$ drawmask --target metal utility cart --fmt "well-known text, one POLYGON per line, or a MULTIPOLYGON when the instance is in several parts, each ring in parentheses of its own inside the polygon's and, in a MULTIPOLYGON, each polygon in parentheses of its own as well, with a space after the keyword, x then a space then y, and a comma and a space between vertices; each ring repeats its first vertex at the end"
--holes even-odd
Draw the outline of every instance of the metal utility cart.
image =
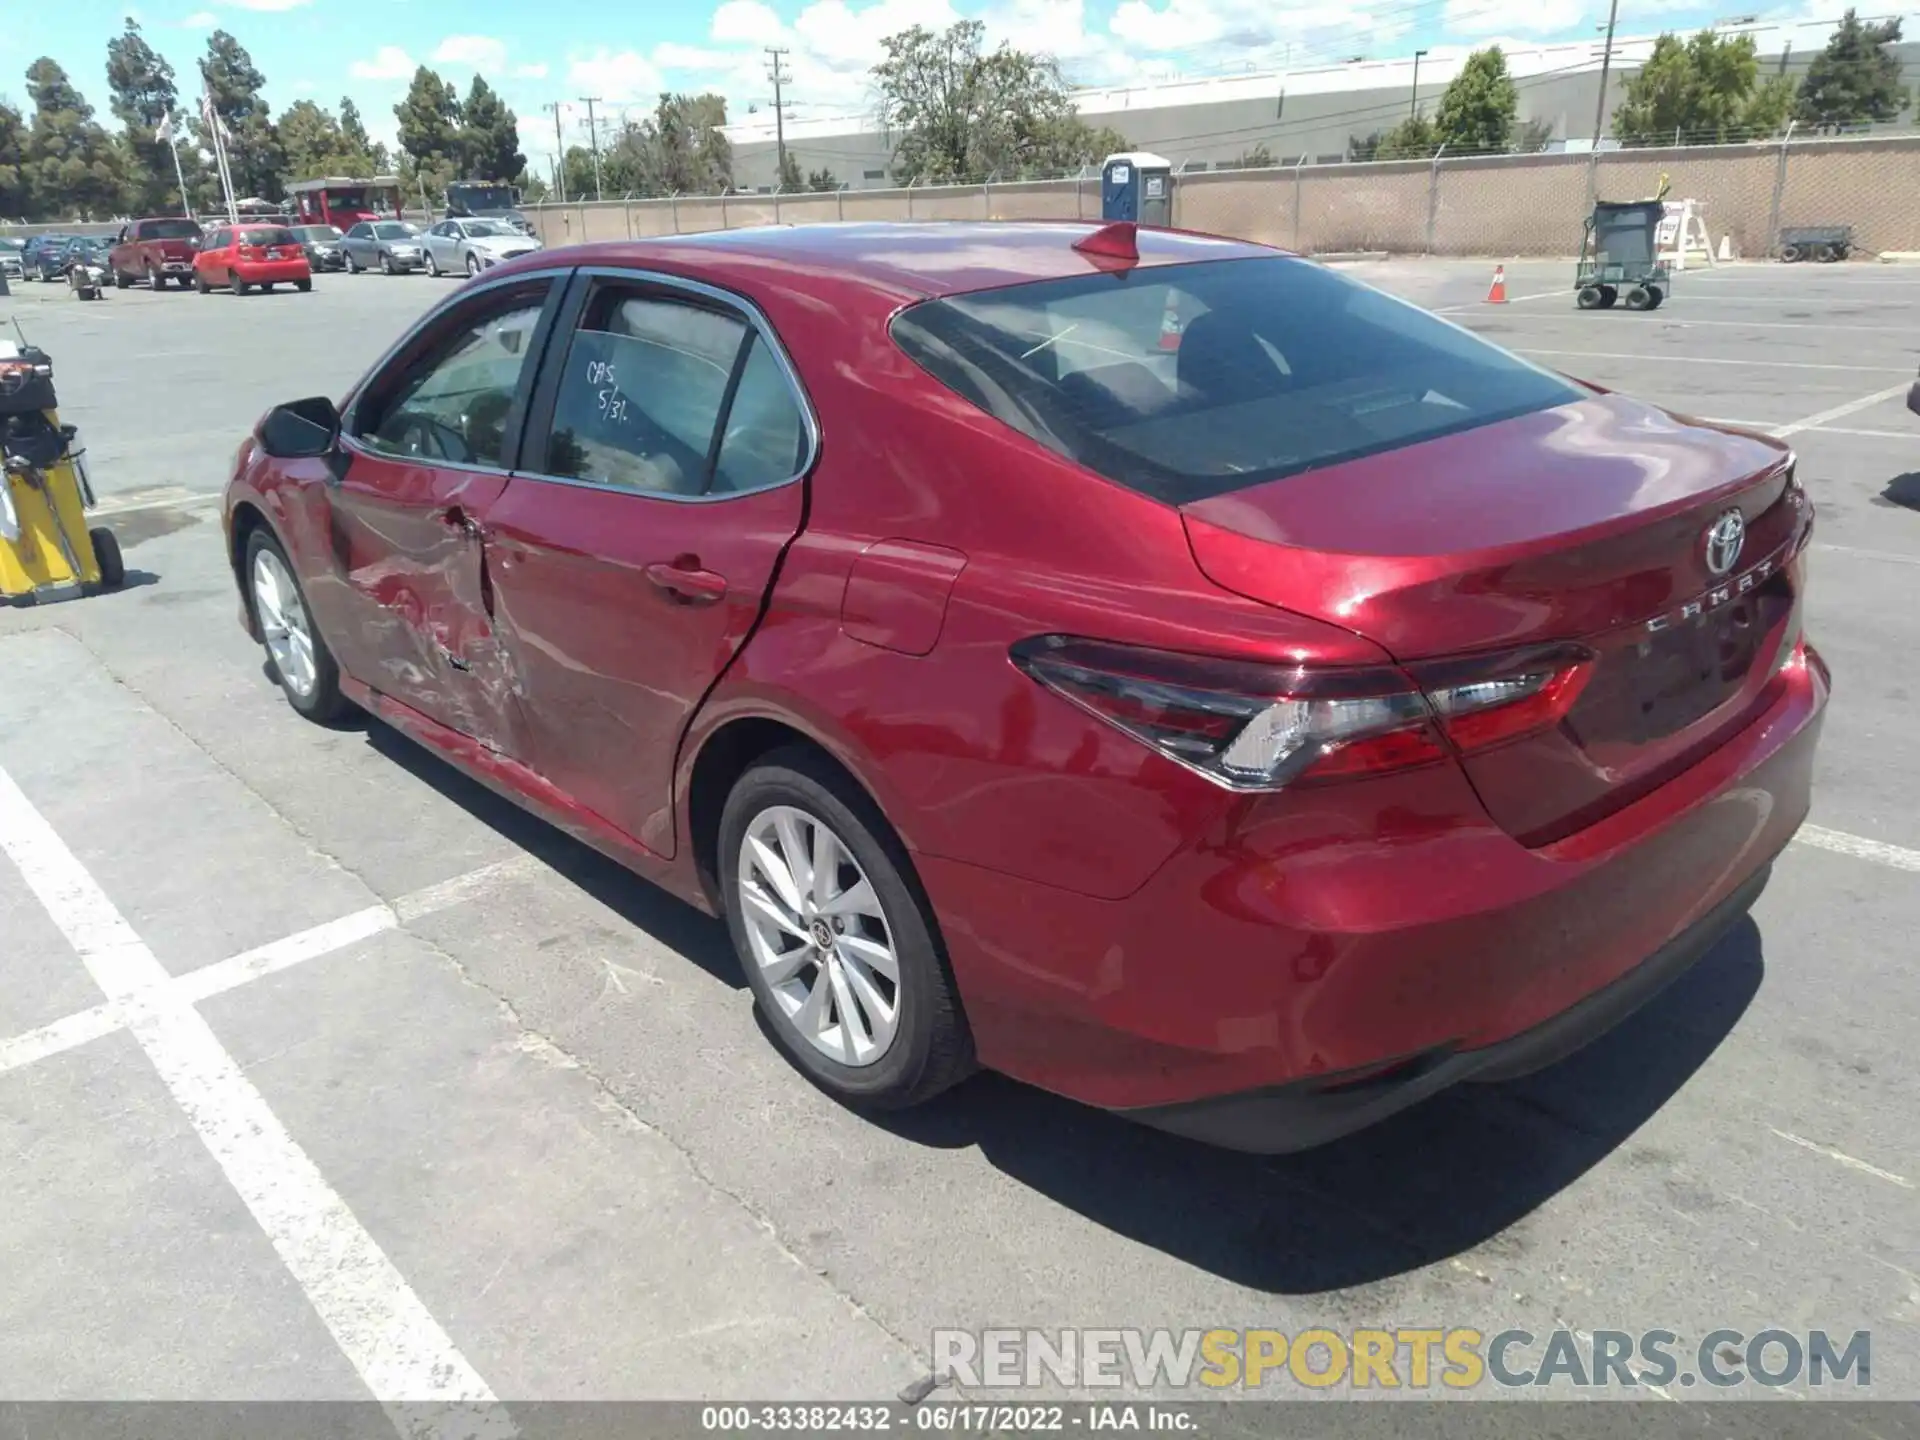
POLYGON ((1576 276, 1577 305, 1582 309, 1610 308, 1621 299, 1630 310, 1654 310, 1664 301, 1671 288, 1671 266, 1658 253, 1657 234, 1665 209, 1661 200, 1625 202, 1597 202, 1586 223, 1576 276))
POLYGON ((75 427, 60 424, 50 358, 35 347, 0 338, 0 448, 4 453, 4 471, 0 475, 0 601, 28 603, 61 599, 120 586, 126 576, 115 536, 106 528, 87 529, 85 513, 94 501, 75 427))
POLYGON ((1826 226, 1822 227, 1788 227, 1780 230, 1778 256, 1783 263, 1794 263, 1804 260, 1831 263, 1847 259, 1854 245, 1854 232, 1852 226, 1826 226))

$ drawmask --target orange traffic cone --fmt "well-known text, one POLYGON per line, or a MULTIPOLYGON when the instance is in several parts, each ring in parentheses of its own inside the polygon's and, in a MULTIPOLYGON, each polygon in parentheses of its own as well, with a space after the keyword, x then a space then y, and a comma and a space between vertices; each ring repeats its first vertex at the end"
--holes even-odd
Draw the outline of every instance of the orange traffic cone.
POLYGON ((1179 318, 1177 305, 1170 287, 1163 311, 1163 319, 1157 347, 1163 351, 1177 351, 1180 347, 1182 328, 1179 318))
POLYGON ((1495 304, 1507 304, 1506 284, 1503 266, 1497 265, 1491 286, 1486 299, 1486 303, 1495 304))

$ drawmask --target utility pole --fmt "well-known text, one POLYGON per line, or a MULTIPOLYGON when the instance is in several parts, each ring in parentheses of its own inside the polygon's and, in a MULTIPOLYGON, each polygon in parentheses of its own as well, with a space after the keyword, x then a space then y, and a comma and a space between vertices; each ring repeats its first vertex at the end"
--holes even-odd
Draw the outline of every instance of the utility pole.
POLYGON ((601 103, 600 97, 580 97, 580 101, 587 107, 590 145, 594 166, 596 201, 603 199, 603 191, 601 169, 601 159, 597 139, 597 128, 594 108, 597 103, 601 103))
POLYGON ((1600 149, 1606 113, 1607 87, 1610 69, 1611 53, 1617 19, 1618 0, 1610 0, 1610 6, 1595 114, 1593 148, 1596 154, 1600 149))
POLYGON ((786 105, 782 97, 782 87, 789 77, 784 68, 784 57, 790 52, 784 48, 770 46, 764 48, 772 61, 768 73, 773 86, 774 95, 772 104, 775 113, 777 157, 776 190, 784 185, 787 168, 787 154, 784 142, 784 112, 786 105))
POLYGON ((564 204, 567 198, 565 180, 565 149, 562 128, 563 103, 558 101, 545 104, 540 108, 551 112, 554 118, 556 142, 555 160, 556 186, 559 202, 564 204))
POLYGON ((1414 52, 1413 59, 1412 94, 1410 101, 1410 119, 1416 118, 1418 111, 1418 77, 1420 61, 1429 51, 1422 49, 1414 52))

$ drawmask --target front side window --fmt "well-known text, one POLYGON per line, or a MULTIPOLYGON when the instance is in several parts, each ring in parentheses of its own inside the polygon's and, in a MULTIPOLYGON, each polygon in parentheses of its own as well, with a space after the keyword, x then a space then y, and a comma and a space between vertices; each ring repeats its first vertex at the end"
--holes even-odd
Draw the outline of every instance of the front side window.
POLYGON ((1141 267, 928 300, 903 311, 891 328, 896 343, 933 376, 983 410, 1063 456, 1142 493, 1177 505, 1581 399, 1572 384, 1436 317, 1311 262, 1277 257, 1141 267))
POLYGON ((385 222, 376 227, 375 232, 378 238, 390 240, 413 238, 417 233, 411 225, 398 222, 385 222))
POLYGON ((713 442, 730 381, 751 330, 738 316, 679 300, 612 286, 595 291, 570 342, 559 380, 544 469, 549 474, 640 492, 698 496, 706 490, 713 442))
POLYGON ((371 227, 365 221, 354 225, 348 233, 348 237, 361 239, 370 238, 372 233, 371 227))
POLYGON ((508 421, 521 386, 532 338, 548 295, 544 284, 491 298, 470 312, 424 352, 403 363, 399 375, 378 377, 368 391, 374 402, 355 418, 357 435, 366 448, 382 454, 424 461, 506 468, 505 442, 508 421))

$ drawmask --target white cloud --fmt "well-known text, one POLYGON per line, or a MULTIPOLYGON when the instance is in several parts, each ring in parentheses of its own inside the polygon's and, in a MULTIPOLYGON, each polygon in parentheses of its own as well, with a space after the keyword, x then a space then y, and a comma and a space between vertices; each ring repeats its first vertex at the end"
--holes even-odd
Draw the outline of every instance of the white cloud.
POLYGON ((726 0, 715 10, 710 26, 710 37, 719 43, 750 45, 764 43, 779 36, 783 27, 777 14, 759 0, 726 0))
POLYGON ((236 8, 257 12, 280 12, 294 9, 309 2, 309 0, 224 0, 225 3, 236 8))
POLYGON ((470 67, 484 75, 500 74, 507 66, 507 45, 497 38, 478 35, 452 35, 445 38, 432 53, 431 59, 438 63, 470 67))
POLYGON ((569 82, 607 101, 618 101, 651 98, 664 88, 659 69, 649 58, 631 50, 611 52, 603 48, 586 57, 574 59, 568 67, 569 82))
POLYGON ((513 74, 515 78, 524 79, 543 79, 549 74, 549 66, 543 62, 521 64, 514 67, 513 74))
POLYGON ((920 24, 932 29, 946 28, 960 18, 948 0, 883 0, 857 9, 843 0, 817 0, 800 11, 793 25, 794 34, 811 56, 836 69, 868 68, 882 57, 881 39, 920 24))
POLYGON ((373 80, 408 80, 418 67, 414 59, 403 49, 397 46, 381 46, 371 59, 355 60, 349 66, 349 73, 357 78, 373 80))
POLYGON ((219 22, 218 16, 209 11, 198 11, 188 16, 179 23, 181 28, 191 30, 209 30, 217 26, 219 22))

